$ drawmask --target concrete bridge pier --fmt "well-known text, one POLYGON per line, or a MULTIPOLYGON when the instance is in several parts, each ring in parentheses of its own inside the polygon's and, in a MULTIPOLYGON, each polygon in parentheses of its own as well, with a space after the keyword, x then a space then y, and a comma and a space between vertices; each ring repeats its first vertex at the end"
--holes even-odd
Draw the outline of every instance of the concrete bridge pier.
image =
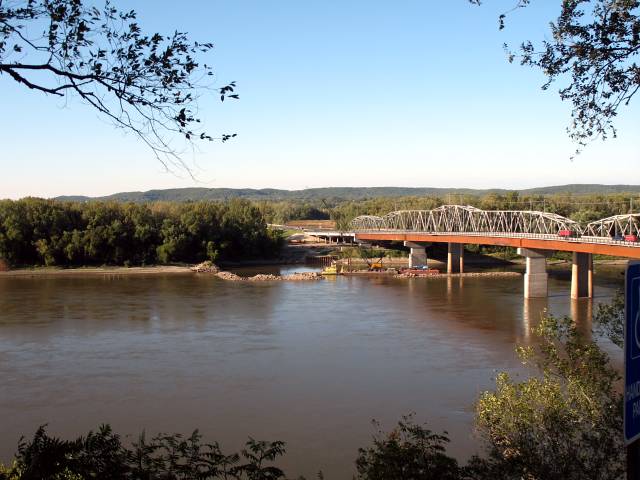
POLYGON ((447 273, 464 273, 464 244, 453 243, 449 242, 448 244, 447 265, 447 273))
POLYGON ((524 278, 524 298, 540 298, 548 296, 548 275, 546 271, 546 258, 551 252, 544 250, 538 250, 523 248, 518 248, 517 253, 522 256, 526 257, 526 272, 524 278))
POLYGON ((403 246, 410 248, 409 263, 410 268, 427 265, 427 258, 426 247, 431 244, 418 243, 405 241, 403 246))
POLYGON ((572 267, 571 296, 572 299, 583 298, 593 298, 593 259, 592 254, 586 253, 573 252, 572 267))

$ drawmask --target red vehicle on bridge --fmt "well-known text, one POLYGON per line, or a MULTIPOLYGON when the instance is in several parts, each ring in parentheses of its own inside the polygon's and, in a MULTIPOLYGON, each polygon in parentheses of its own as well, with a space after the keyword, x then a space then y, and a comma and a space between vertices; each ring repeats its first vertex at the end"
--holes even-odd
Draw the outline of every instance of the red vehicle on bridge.
POLYGON ((568 229, 563 229, 558 231, 558 236, 565 238, 577 237, 580 235, 576 231, 568 229))
POLYGON ((633 234, 629 235, 625 235, 623 239, 627 242, 637 242, 638 240, 638 236, 633 234))

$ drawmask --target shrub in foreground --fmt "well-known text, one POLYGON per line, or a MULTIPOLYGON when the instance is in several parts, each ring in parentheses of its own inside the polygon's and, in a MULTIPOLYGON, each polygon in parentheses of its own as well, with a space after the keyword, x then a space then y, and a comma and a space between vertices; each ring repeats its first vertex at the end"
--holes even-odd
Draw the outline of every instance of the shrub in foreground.
POLYGON ((103 425, 96 431, 72 441, 66 441, 48 435, 44 427, 40 427, 31 441, 21 441, 15 461, 10 468, 0 469, 0 480, 80 480, 87 479, 108 480, 115 479, 148 480, 216 479, 233 480, 275 480, 285 478, 282 470, 269 464, 284 454, 284 444, 280 442, 268 442, 249 439, 241 453, 224 454, 218 443, 202 443, 202 436, 196 431, 187 438, 179 434, 169 435, 159 435, 147 440, 144 434, 129 447, 124 445, 120 436, 113 432, 109 426, 103 425))

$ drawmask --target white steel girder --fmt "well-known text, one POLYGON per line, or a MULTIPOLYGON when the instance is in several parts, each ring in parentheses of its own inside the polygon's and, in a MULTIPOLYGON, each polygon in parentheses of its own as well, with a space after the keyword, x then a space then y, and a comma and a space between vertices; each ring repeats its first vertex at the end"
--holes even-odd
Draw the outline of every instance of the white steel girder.
POLYGON ((599 237, 613 237, 629 235, 633 235, 640 236, 640 214, 626 214, 613 216, 598 220, 587 224, 583 232, 584 235, 599 237))
MULTIPOLYGON (((568 230, 581 234, 582 230, 577 222, 553 213, 534 211, 485 211, 472 206, 450 205, 445 205, 432 210, 403 210, 391 212, 381 217, 368 215, 356 217, 351 223, 351 227, 356 231, 370 230, 411 231, 429 233, 505 233, 556 234, 561 230, 568 230)), ((634 228, 638 231, 638 221, 634 228)))

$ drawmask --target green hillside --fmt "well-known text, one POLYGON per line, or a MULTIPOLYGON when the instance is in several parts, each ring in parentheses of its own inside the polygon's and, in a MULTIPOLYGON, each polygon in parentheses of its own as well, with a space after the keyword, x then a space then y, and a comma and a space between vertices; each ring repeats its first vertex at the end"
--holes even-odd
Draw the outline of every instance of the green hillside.
MULTIPOLYGON (((421 188, 397 187, 328 187, 298 190, 263 189, 189 188, 154 190, 143 192, 124 192, 102 197, 68 196, 57 197, 56 200, 85 201, 106 200, 141 203, 159 201, 175 201, 179 202, 205 200, 226 200, 234 198, 242 198, 260 201, 299 200, 303 201, 326 200, 355 200, 384 197, 425 196, 445 196, 449 194, 459 194, 483 196, 489 193, 506 193, 514 190, 500 189, 438 188, 425 187, 421 188)), ((534 194, 538 195, 569 194, 577 195, 588 194, 640 193, 640 185, 571 184, 571 185, 554 186, 517 190, 520 194, 529 195, 534 194)))

